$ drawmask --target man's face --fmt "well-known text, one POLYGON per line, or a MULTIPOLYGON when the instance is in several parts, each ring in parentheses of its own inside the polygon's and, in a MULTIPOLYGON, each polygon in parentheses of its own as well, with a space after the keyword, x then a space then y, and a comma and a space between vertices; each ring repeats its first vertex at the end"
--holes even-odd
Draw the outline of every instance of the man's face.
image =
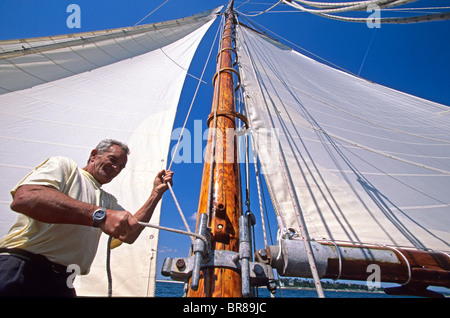
POLYGON ((123 151, 121 147, 116 145, 112 145, 107 152, 106 151, 99 155, 97 150, 93 150, 91 154, 90 160, 85 170, 92 174, 97 181, 101 184, 104 184, 108 183, 117 176, 126 165, 127 161, 127 155, 125 151, 123 151))

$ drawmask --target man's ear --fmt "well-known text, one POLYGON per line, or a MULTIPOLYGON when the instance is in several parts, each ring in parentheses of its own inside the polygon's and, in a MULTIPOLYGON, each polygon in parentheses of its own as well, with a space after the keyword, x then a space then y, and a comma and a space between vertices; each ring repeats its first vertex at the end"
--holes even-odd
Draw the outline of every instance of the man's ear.
POLYGON ((93 149, 91 152, 90 156, 90 160, 95 159, 98 154, 98 150, 97 149, 93 149))

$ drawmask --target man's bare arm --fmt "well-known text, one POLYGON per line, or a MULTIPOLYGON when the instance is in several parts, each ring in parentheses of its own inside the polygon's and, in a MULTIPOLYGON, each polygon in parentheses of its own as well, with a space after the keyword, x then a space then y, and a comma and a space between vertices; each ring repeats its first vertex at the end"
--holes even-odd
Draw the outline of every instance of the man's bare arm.
POLYGON ((92 225, 92 214, 98 207, 94 205, 81 202, 70 197, 53 188, 40 185, 23 185, 17 189, 11 204, 11 209, 17 212, 19 212, 39 221, 48 223, 69 224, 76 224, 90 226, 92 225))
MULTIPOLYGON (((168 189, 168 183, 172 184, 173 171, 163 170, 156 175, 154 182, 153 189, 149 197, 142 207, 133 215, 138 221, 146 223, 149 222, 153 214, 154 210, 162 197, 164 192, 168 189)), ((118 238, 122 241, 131 244, 136 240, 144 228, 140 225, 135 231, 125 236, 118 238)))
MULTIPOLYGON (((17 189, 11 204, 11 209, 17 212, 21 213, 39 221, 48 223, 65 224, 73 224, 89 226, 93 226, 93 221, 92 216, 94 211, 99 208, 98 206, 82 202, 74 199, 53 188, 39 185, 23 185, 17 189)), ((101 223, 100 227, 103 232, 114 237, 118 237, 134 231, 139 226, 133 216, 128 211, 121 211, 107 210, 107 215, 105 221, 101 223)))

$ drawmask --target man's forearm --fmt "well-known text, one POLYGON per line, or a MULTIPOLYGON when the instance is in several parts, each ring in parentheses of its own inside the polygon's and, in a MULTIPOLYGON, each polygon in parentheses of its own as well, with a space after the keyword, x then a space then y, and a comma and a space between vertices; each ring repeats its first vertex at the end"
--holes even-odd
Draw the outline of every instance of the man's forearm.
MULTIPOLYGON (((134 217, 140 222, 148 223, 152 216, 157 205, 162 198, 162 194, 161 194, 153 190, 151 194, 142 207, 134 214, 134 217)), ((140 226, 137 230, 130 234, 120 238, 121 241, 131 244, 136 240, 144 228, 144 227, 140 226)))
POLYGON ((64 194, 53 188, 37 185, 23 185, 17 189, 11 207, 12 210, 19 212, 39 221, 48 223, 69 224, 74 224, 92 226, 92 214, 98 207, 94 205, 78 201, 64 194))

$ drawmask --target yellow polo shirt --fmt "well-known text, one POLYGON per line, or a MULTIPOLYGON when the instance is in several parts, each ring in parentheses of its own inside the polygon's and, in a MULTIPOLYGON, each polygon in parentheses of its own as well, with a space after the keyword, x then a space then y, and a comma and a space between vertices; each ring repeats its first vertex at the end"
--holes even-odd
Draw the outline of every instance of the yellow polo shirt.
MULTIPOLYGON (((0 247, 13 248, 21 248, 30 252, 43 255, 53 262, 67 266, 74 263, 79 266, 83 275, 88 273, 96 252, 101 233, 100 229, 88 226, 64 224, 51 224, 38 221, 19 213, 16 221, 6 236, 0 239, 0 247)), ((101 189, 101 186, 92 175, 77 166, 75 162, 70 159, 62 157, 51 157, 38 166, 30 173, 10 192, 14 198, 15 191, 22 185, 39 185, 50 186, 79 201, 115 210, 124 210, 117 202, 115 197, 101 189)))

